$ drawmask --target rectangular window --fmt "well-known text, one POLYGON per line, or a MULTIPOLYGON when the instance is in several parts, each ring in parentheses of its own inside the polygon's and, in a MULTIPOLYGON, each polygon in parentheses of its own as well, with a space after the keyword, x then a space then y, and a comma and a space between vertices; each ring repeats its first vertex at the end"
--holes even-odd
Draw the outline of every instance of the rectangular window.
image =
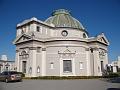
POLYGON ((80 69, 83 69, 83 62, 80 62, 79 65, 80 69))
POLYGON ((72 72, 72 64, 71 60, 63 60, 63 72, 72 72))

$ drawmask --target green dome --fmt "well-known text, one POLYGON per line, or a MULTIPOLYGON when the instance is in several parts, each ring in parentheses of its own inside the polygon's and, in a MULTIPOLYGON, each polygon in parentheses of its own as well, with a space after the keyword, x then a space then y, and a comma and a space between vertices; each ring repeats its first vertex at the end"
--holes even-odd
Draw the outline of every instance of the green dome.
POLYGON ((54 24, 56 28, 57 27, 67 27, 72 28, 83 29, 84 31, 84 28, 80 22, 76 19, 72 17, 69 11, 64 9, 61 9, 57 10, 53 12, 51 17, 50 17, 46 20, 44 21, 49 24, 54 24))

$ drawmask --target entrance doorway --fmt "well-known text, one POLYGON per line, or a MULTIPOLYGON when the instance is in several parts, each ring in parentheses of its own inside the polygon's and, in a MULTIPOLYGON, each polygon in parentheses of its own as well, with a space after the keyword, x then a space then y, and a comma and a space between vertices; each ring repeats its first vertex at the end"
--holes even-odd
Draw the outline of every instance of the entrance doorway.
POLYGON ((104 65, 102 60, 101 62, 101 70, 103 73, 104 69, 104 65))
POLYGON ((70 60, 63 60, 63 72, 72 72, 72 61, 70 60))
POLYGON ((27 62, 25 61, 23 61, 22 64, 22 72, 25 73, 26 73, 26 66, 27 62))

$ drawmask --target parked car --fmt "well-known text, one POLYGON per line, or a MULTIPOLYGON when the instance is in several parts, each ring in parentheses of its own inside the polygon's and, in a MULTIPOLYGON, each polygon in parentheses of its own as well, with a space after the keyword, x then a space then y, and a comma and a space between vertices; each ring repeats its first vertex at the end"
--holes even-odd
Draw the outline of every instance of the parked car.
POLYGON ((0 79, 1 81, 5 81, 7 83, 10 81, 22 81, 22 76, 19 72, 13 71, 3 71, 0 75, 0 79))

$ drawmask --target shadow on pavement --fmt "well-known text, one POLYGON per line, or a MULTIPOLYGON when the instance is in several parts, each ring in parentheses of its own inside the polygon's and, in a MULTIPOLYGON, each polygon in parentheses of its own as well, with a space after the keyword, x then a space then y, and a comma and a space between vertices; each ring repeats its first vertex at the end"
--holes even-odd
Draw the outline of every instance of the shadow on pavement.
POLYGON ((120 83, 120 77, 115 77, 117 78, 110 78, 104 79, 102 80, 108 82, 113 83, 120 83))
POLYGON ((106 90, 120 90, 120 88, 109 88, 106 90))
POLYGON ((118 78, 113 78, 109 79, 109 82, 114 83, 120 83, 120 77, 116 77, 118 78))

